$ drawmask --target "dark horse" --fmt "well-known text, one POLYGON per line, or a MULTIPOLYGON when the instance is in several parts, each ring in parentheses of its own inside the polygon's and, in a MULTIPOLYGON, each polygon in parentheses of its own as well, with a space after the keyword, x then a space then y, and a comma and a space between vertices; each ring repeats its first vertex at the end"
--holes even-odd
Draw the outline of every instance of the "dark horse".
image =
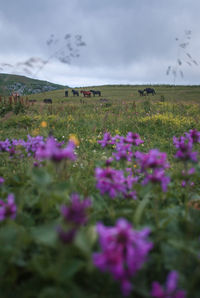
POLYGON ((140 95, 141 96, 145 96, 145 90, 138 90, 138 92, 140 95))
POLYGON ((79 92, 73 89, 72 90, 73 96, 76 96, 74 95, 79 96, 79 92))
POLYGON ((91 97, 91 92, 89 91, 85 91, 81 90, 80 92, 82 93, 84 97, 91 97))
POLYGON ((44 99, 43 102, 47 104, 52 104, 52 99, 48 98, 49 99, 44 99))
POLYGON ((147 95, 150 94, 155 95, 156 93, 154 89, 152 88, 146 88, 145 90, 144 88, 144 93, 145 91, 147 95))
POLYGON ((93 96, 97 95, 101 96, 101 91, 90 90, 91 93, 92 91, 93 95, 93 96))

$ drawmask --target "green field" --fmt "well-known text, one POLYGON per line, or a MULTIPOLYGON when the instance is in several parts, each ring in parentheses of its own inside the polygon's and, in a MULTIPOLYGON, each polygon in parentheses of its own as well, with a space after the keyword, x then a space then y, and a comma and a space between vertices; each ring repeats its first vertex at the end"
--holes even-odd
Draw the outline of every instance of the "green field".
MULTIPOLYGON (((138 85, 134 86, 130 85, 109 85, 105 86, 94 86, 79 88, 73 88, 78 91, 83 90, 100 90, 102 94, 101 98, 107 98, 111 100, 117 100, 124 101, 144 99, 144 98, 139 96, 137 90, 142 90, 147 87, 151 87, 156 90, 156 94, 153 98, 156 100, 160 100, 164 96, 165 100, 167 101, 181 103, 179 102, 199 103, 199 98, 200 86, 184 86, 162 85, 154 85, 150 86, 144 85, 138 85)), ((38 94, 37 96, 33 95, 29 98, 35 98, 39 100, 44 98, 44 96, 49 97, 56 100, 54 101, 64 100, 64 90, 59 90, 51 92, 47 92, 44 94, 38 94)), ((73 97, 71 91, 70 93, 71 88, 68 88, 69 92, 69 99, 67 100, 72 100, 76 102, 74 97, 73 97)), ((150 94, 148 98, 152 97, 150 94)), ((97 98, 97 96, 94 97, 97 98)))
MULTIPOLYGON (((0 202, 0 244, 0 255, 0 298, 13 297, 13 291, 16 298, 54 298, 81 298, 122 297, 120 289, 123 279, 114 277, 111 268, 117 259, 110 260, 110 266, 102 273, 93 261, 93 253, 102 251, 96 226, 99 221, 106 226, 115 226, 118 219, 122 218, 128 221, 135 230, 150 229, 149 239, 153 244, 148 256, 135 273, 126 271, 129 265, 125 260, 122 267, 133 287, 130 297, 151 297, 152 283, 157 281, 164 286, 169 272, 176 270, 179 276, 177 288, 185 290, 188 298, 200 298, 200 269, 199 265, 200 243, 200 184, 199 180, 200 170, 199 142, 193 143, 189 152, 198 152, 196 162, 190 156, 181 161, 174 157, 177 150, 173 144, 173 135, 178 138, 191 130, 200 131, 200 86, 183 86, 153 85, 157 95, 141 96, 136 91, 150 86, 114 85, 110 86, 95 86, 74 89, 79 90, 100 90, 103 95, 89 98, 73 97, 69 87, 69 97, 65 97, 65 89, 36 94, 28 95, 27 100, 35 99, 35 103, 27 102, 25 95, 22 102, 9 104, 7 97, 0 104, 0 141, 19 139, 27 141, 27 135, 34 137, 43 136, 45 142, 49 135, 66 144, 70 138, 76 141, 76 161, 66 160, 59 161, 46 160, 38 162, 33 153, 29 155, 21 144, 11 146, 9 151, 4 150, 0 142, 0 175, 5 181, 0 187, 0 197, 5 202, 10 193, 14 194, 17 211, 15 220, 9 218, 1 219, 2 206, 0 202), (167 159, 170 165, 163 169, 169 179, 166 192, 157 180, 145 183, 143 179, 147 173, 141 171, 138 159, 134 156, 129 160, 114 160, 109 167, 106 162, 116 150, 118 143, 102 148, 98 141, 102 139, 107 131, 112 135, 126 136, 128 132, 137 133, 144 142, 136 147, 132 148, 133 152, 148 153, 152 148, 167 153, 167 159), (128 167, 132 171, 131 178, 138 177, 132 189, 137 193, 137 199, 130 199, 119 192, 113 199, 111 193, 100 193, 95 176, 95 168, 122 170, 125 174, 128 167), (92 204, 87 211, 87 224, 77 228, 77 234, 70 243, 63 243, 58 236, 57 227, 61 225, 68 231, 74 227, 72 222, 64 220, 59 207, 64 204, 69 207, 71 193, 78 193, 82 200, 89 196, 92 204), (53 105, 43 103, 44 98, 52 98, 53 105)), ((130 257, 136 263, 140 258, 141 248, 136 256, 130 257)), ((148 175, 154 174, 153 166, 148 171, 148 175)), ((167 297, 176 297, 175 290, 167 297)), ((127 255, 127 248, 122 251, 122 256, 127 255)))

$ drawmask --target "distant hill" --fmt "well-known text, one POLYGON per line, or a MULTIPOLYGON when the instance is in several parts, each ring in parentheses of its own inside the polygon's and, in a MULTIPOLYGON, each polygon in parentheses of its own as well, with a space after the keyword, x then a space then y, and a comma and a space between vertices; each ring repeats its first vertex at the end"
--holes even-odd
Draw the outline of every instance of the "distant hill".
POLYGON ((20 94, 21 95, 26 95, 57 90, 65 88, 67 88, 67 86, 60 85, 48 82, 35 79, 32 79, 24 76, 8 74, 0 74, 0 95, 10 95, 14 92, 16 92, 20 94))

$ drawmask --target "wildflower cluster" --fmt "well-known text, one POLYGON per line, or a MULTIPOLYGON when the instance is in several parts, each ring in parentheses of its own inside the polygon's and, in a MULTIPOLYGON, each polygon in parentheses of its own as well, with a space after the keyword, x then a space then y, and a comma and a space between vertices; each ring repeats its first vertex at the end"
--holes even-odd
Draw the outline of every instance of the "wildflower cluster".
POLYGON ((87 222, 87 217, 86 213, 87 209, 91 206, 91 199, 87 198, 81 201, 80 196, 77 194, 72 194, 71 197, 71 201, 69 206, 63 205, 61 207, 61 213, 63 217, 65 225, 67 225, 68 229, 65 228, 61 226, 58 226, 57 230, 60 240, 64 243, 70 243, 74 238, 79 227, 86 224, 87 222))
POLYGON ((128 174, 127 176, 124 175, 124 171, 122 170, 118 170, 108 167, 106 169, 98 168, 97 167, 95 171, 95 175, 97 182, 96 187, 99 189, 101 194, 103 194, 108 193, 109 195, 112 199, 118 196, 122 196, 124 198, 131 198, 136 199, 136 192, 132 189, 135 182, 137 182, 137 178, 133 178, 132 172, 127 170, 128 174))
POLYGON ((161 186, 163 191, 165 192, 170 181, 169 177, 165 175, 165 170, 170 166, 167 162, 167 154, 165 153, 160 152, 156 149, 151 149, 148 153, 144 153, 137 151, 135 155, 136 160, 140 166, 139 172, 144 174, 144 178, 142 182, 143 186, 149 182, 155 183, 159 183, 161 186))
POLYGON ((97 267, 102 271, 108 271, 112 275, 114 279, 120 282, 123 295, 129 295, 132 288, 130 279, 135 275, 137 271, 141 269, 147 258, 148 253, 152 249, 153 245, 152 243, 148 241, 148 237, 150 230, 146 228, 140 231, 134 230, 128 221, 124 219, 118 219, 116 226, 112 227, 107 227, 100 223, 97 224, 97 231, 99 235, 100 246, 102 251, 93 255, 93 261, 96 267, 97 267))
POLYGON ((137 133, 129 132, 127 133, 126 137, 117 135, 113 137, 112 138, 111 134, 108 132, 104 134, 104 136, 103 140, 98 141, 98 142, 103 148, 109 145, 111 145, 115 147, 116 152, 113 153, 114 158, 118 161, 122 159, 124 159, 128 161, 131 161, 133 156, 133 147, 131 146, 138 146, 144 142, 140 139, 140 137, 137 133))
POLYGON ((66 147, 62 148, 62 144, 58 142, 52 137, 51 137, 47 139, 46 143, 43 144, 39 146, 38 147, 35 154, 35 157, 40 160, 45 160, 45 159, 54 161, 55 162, 59 162, 64 159, 66 159, 75 160, 76 158, 75 151, 74 153, 75 145, 73 141, 69 141, 66 147))
POLYGON ((5 141, 0 141, 0 152, 8 152, 11 156, 20 153, 19 149, 24 148, 27 153, 28 156, 32 156, 40 160, 48 159, 51 160, 58 162, 62 160, 62 159, 66 159, 75 160, 76 156, 74 151, 75 147, 75 143, 74 139, 70 140, 67 145, 66 147, 62 148, 62 146, 64 142, 59 143, 52 137, 49 138, 45 141, 43 137, 44 136, 40 136, 32 137, 29 134, 27 137, 27 141, 21 139, 17 140, 18 139, 12 139, 10 142, 7 138, 5 141))
POLYGON ((180 138, 176 138, 174 135, 173 139, 173 143, 176 148, 177 148, 177 153, 176 151, 175 158, 176 158, 183 161, 189 161, 196 162, 197 160, 197 152, 194 152, 192 151, 193 147, 193 142, 192 138, 185 136, 181 136, 180 138))
POLYGON ((24 148, 28 155, 29 156, 34 155, 40 145, 44 144, 44 141, 42 136, 31 137, 29 134, 27 137, 27 141, 21 139, 17 140, 18 139, 12 139, 11 141, 7 139, 4 141, 0 141, 0 152, 7 152, 11 155, 17 154, 18 152, 18 148, 20 147, 24 148))
POLYGON ((194 184, 191 180, 192 176, 195 172, 195 168, 193 167, 192 167, 188 169, 188 165, 192 163, 194 163, 198 161, 198 152, 194 152, 193 149, 193 145, 196 143, 200 143, 200 133, 196 130, 194 129, 189 131, 189 133, 186 132, 184 135, 178 138, 174 136, 173 139, 173 143, 174 145, 177 150, 175 156, 175 158, 179 160, 184 162, 185 169, 182 172, 183 179, 181 184, 183 188, 187 185, 193 186, 194 184))
POLYGON ((192 150, 193 148, 193 144, 198 143, 200 143, 200 132, 199 132, 194 129, 195 130, 190 130, 189 133, 185 133, 185 136, 181 136, 180 138, 173 137, 173 142, 174 146, 178 149, 175 155, 175 157, 179 159, 179 160, 186 161, 196 162, 197 160, 197 152, 193 152, 192 150))

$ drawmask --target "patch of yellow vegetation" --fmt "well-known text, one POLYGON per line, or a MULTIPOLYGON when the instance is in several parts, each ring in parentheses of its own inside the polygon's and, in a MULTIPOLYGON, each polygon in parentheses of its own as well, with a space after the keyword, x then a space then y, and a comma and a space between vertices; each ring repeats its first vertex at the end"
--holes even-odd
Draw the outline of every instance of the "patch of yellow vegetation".
POLYGON ((168 112, 167 113, 159 114, 157 114, 150 116, 143 117, 139 119, 140 122, 147 123, 150 121, 156 123, 166 125, 176 126, 189 125, 195 125, 195 122, 193 118, 189 117, 182 116, 178 115, 173 115, 172 113, 168 112))

